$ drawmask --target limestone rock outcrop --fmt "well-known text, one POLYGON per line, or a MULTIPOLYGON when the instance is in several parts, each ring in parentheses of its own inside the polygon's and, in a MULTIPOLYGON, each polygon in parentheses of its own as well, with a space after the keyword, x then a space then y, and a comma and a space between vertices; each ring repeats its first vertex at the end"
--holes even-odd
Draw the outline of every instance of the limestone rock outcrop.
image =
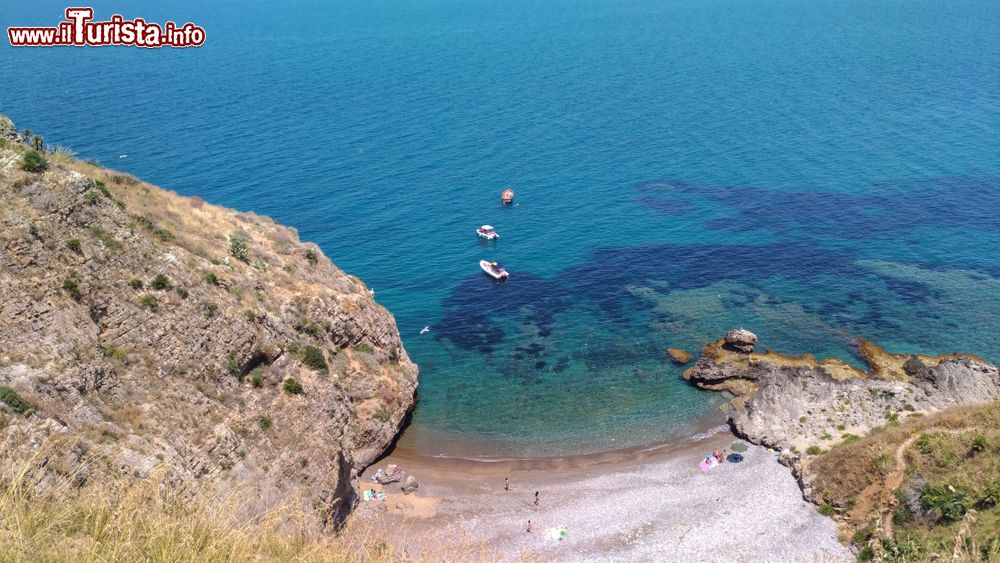
POLYGON ((108 472, 144 478, 153 475, 189 494, 241 492, 252 514, 285 501, 302 503, 324 523, 340 521, 356 502, 350 479, 388 448, 413 404, 418 372, 403 347, 393 316, 378 304, 361 281, 337 269, 316 246, 300 242, 296 232, 267 218, 208 205, 199 198, 182 197, 119 173, 54 155, 45 173, 28 173, 18 166, 26 146, 9 142, 0 151, 0 386, 9 387, 35 409, 25 417, 0 402, 0 449, 26 460, 42 451, 33 469, 38 484, 72 473, 82 480, 99 480, 108 472))
POLYGON ((685 371, 684 377, 700 388, 731 391, 736 397, 731 403, 728 418, 735 432, 753 442, 778 449, 806 452, 812 446, 825 449, 851 435, 863 435, 873 428, 910 416, 926 414, 957 405, 984 403, 1000 399, 1000 378, 997 368, 972 355, 951 354, 934 357, 890 354, 870 343, 858 342, 858 352, 871 369, 866 371, 836 359, 818 361, 810 355, 791 357, 772 352, 747 354, 728 350, 725 340, 707 345, 694 366, 685 371))
POLYGON ((758 340, 757 336, 753 333, 743 328, 731 329, 726 335, 724 340, 727 347, 733 350, 749 354, 751 353, 758 340))

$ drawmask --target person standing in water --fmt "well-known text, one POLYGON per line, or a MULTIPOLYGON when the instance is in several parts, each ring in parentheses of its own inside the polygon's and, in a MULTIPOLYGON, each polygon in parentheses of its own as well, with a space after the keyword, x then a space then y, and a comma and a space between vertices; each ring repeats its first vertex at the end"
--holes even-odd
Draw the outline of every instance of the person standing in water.
POLYGON ((539 493, 540 492, 536 491, 534 497, 534 505, 537 506, 539 505, 539 493))
POLYGON ((505 477, 505 481, 504 490, 509 492, 510 488, 509 478, 505 477))

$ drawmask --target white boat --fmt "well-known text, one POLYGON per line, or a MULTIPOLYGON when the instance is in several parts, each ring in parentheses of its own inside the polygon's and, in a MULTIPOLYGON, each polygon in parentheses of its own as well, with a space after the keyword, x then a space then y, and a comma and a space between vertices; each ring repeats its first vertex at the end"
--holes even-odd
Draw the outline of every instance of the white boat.
POLYGON ((508 279, 509 274, 500 263, 481 260, 480 263, 480 267, 489 275, 495 279, 500 280, 508 279))
POLYGON ((488 240, 495 240, 500 238, 500 236, 492 226, 488 225, 484 225, 476 229, 478 236, 484 238, 488 240))

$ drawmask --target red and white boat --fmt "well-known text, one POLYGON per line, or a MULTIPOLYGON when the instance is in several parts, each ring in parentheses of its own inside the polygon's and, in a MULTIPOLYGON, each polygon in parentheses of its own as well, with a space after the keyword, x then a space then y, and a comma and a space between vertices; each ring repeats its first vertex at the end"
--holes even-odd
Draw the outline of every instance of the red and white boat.
POLYGON ((483 271, 495 279, 500 280, 504 280, 508 278, 509 274, 500 263, 481 260, 480 265, 483 271))
POLYGON ((492 226, 488 225, 484 225, 476 229, 479 237, 489 240, 495 240, 500 238, 500 236, 492 226))

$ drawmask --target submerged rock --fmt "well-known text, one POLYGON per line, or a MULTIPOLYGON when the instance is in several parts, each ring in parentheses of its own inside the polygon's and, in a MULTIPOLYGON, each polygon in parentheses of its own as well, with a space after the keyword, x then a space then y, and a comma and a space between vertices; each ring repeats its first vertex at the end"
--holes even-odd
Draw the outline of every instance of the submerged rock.
POLYGON ((680 349, 672 348, 668 348, 667 353, 673 362, 679 365, 683 365, 689 363, 693 358, 692 354, 686 351, 680 349))
POLYGON ((758 340, 757 336, 753 333, 743 328, 729 330, 725 337, 725 343, 727 347, 733 350, 745 353, 751 353, 758 340))

